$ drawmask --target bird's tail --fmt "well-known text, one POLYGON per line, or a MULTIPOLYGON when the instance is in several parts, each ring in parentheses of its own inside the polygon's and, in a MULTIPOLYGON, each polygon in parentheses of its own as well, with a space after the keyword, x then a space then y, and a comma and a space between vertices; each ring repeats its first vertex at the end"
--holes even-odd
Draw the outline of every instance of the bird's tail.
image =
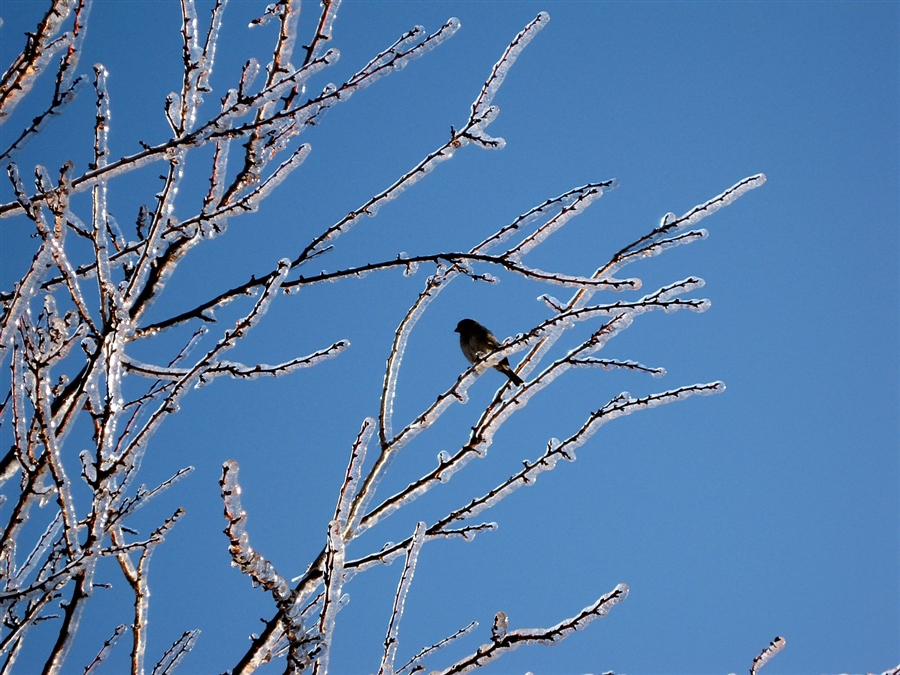
POLYGON ((503 365, 503 367, 498 369, 505 374, 514 385, 519 386, 524 383, 522 379, 514 372, 508 363, 503 365))

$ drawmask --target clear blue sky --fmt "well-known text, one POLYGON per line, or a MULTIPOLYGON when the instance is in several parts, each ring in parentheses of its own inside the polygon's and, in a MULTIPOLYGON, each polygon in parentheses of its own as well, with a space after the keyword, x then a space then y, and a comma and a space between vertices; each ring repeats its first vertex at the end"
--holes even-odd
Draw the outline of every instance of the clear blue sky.
MULTIPOLYGON (((522 648, 486 670, 490 673, 745 673, 756 653, 778 634, 788 642, 764 673, 878 673, 900 662, 900 240, 900 132, 900 5, 895 2, 345 2, 334 29, 341 60, 311 83, 340 82, 416 23, 434 31, 451 15, 461 19, 462 30, 446 44, 332 110, 305 137, 313 153, 258 213, 232 221, 227 234, 192 253, 150 318, 162 318, 272 265, 395 179, 464 123, 472 100, 509 40, 542 9, 552 20, 523 53, 495 100, 502 113, 488 131, 508 141, 499 153, 470 146, 342 239, 333 254, 312 265, 329 269, 412 253, 467 249, 526 209, 580 184, 616 177, 622 183, 527 259, 535 267, 586 275, 672 210, 680 214, 752 173, 766 172, 768 183, 703 222, 711 237, 633 267, 645 290, 692 275, 705 278, 709 312, 644 316, 599 355, 666 367, 665 379, 602 370, 572 372, 503 429, 485 459, 350 551, 357 554, 409 535, 417 518, 429 520, 479 494, 540 453, 549 437, 564 437, 620 390, 639 395, 692 383, 723 379, 728 391, 633 415, 605 426, 578 455, 485 515, 501 527, 468 543, 449 541, 426 545, 407 605, 399 661, 475 619, 481 632, 446 655, 468 653, 487 640, 493 614, 504 609, 513 628, 552 625, 624 581, 632 593, 607 616, 556 648, 522 648)), ((272 612, 272 601, 229 565, 217 482, 225 459, 239 460, 251 542, 287 576, 299 575, 321 546, 351 442, 364 416, 374 415, 393 331, 430 271, 408 278, 394 272, 322 287, 280 300, 233 358, 274 363, 348 337, 354 346, 338 359, 280 380, 218 382, 192 394, 157 436, 141 471, 148 486, 190 463, 198 470, 137 518, 148 530, 179 504, 189 512, 152 560, 150 655, 160 655, 185 629, 202 628, 198 645, 179 673, 219 672, 233 663, 272 612)), ((101 61, 110 70, 113 157, 164 138, 163 100, 179 84, 180 48, 178 2, 95 2, 82 69, 101 61)), ((548 315, 539 293, 569 294, 502 275, 496 286, 457 280, 414 332, 396 405, 398 419, 408 419, 451 384, 466 366, 452 329, 461 317, 478 317, 502 338, 527 329, 548 315)), ((341 615, 333 673, 376 671, 400 563, 359 576, 344 589, 352 599, 341 615)), ((401 487, 458 444, 503 377, 490 371, 436 428, 397 462, 384 488, 401 487)), ((89 158, 91 98, 90 90, 19 157, 24 176, 40 161, 52 170, 71 157, 82 170, 89 158)), ((215 105, 250 54, 265 60, 268 32, 245 29, 266 3, 234 2, 229 8, 209 103, 215 105)), ((89 608, 67 672, 80 672, 116 624, 129 621, 127 587, 111 561, 97 580, 113 582, 109 604, 89 608)), ((111 185, 111 208, 124 228, 158 187, 153 167, 111 185)), ((23 221, 0 223, 3 289, 22 273, 35 247, 23 221)), ((44 3, 3 0, 3 67, 37 20, 44 3)), ((183 212, 199 203, 206 168, 197 157, 183 212)), ((171 335, 139 355, 160 360, 182 338, 171 335)), ((23 103, 1 133, 36 114, 36 103, 23 103)), ((300 35, 309 35, 318 10, 311 1, 304 8, 300 35)), ((121 641, 106 672, 122 667, 129 645, 121 641)))

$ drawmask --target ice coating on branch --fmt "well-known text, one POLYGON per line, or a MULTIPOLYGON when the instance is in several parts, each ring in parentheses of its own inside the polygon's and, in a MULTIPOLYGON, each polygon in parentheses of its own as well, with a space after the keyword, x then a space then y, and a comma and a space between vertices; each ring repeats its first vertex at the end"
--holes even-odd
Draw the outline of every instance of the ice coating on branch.
MULTIPOLYGON (((724 391, 725 387, 721 382, 692 385, 635 399, 627 391, 615 397, 601 409, 593 413, 577 432, 563 441, 551 438, 543 455, 534 462, 524 462, 524 468, 481 497, 473 500, 464 507, 451 513, 436 525, 444 528, 451 523, 469 519, 492 507, 521 487, 533 484, 540 473, 554 469, 560 459, 574 462, 576 449, 582 445, 606 422, 631 413, 684 399, 694 395, 707 395, 724 391)), ((420 494, 428 489, 426 482, 422 480, 413 491, 408 489, 408 494, 420 494)), ((454 463, 440 470, 453 472, 461 468, 454 463)), ((461 452, 456 458, 462 461, 465 457, 461 452)), ((496 424, 493 420, 488 426, 496 424)))
POLYGON ((30 576, 51 546, 56 541, 62 525, 62 514, 58 511, 21 566, 11 574, 12 570, 8 569, 9 560, 6 555, 0 563, 0 569, 5 577, 14 579, 16 583, 11 585, 12 588, 20 587, 30 576))
POLYGON ((516 246, 511 249, 510 257, 514 260, 518 260, 523 256, 545 241, 550 235, 557 231, 575 216, 579 215, 597 199, 604 195, 604 185, 595 185, 594 187, 579 194, 556 215, 551 218, 543 225, 516 246))
POLYGON ((576 366, 581 367, 591 367, 596 366, 608 371, 616 369, 624 369, 645 372, 652 375, 655 378, 660 378, 666 375, 666 368, 654 368, 646 366, 634 361, 628 360, 623 361, 612 359, 600 359, 589 357, 583 358, 575 358, 571 359, 571 363, 576 366))
POLYGON ((538 296, 537 300, 542 301, 551 309, 558 312, 562 312, 565 311, 565 305, 560 301, 556 298, 547 294, 543 294, 538 296))
POLYGON ((388 360, 382 392, 379 420, 379 438, 383 444, 393 437, 393 409, 401 363, 412 330, 438 292, 436 292, 428 288, 420 295, 397 329, 388 360))
POLYGON ((554 198, 549 199, 519 216, 514 221, 486 239, 473 249, 473 253, 486 253, 497 245, 507 240, 517 232, 523 229, 552 209, 566 209, 586 193, 598 188, 609 190, 615 189, 618 185, 618 181, 614 179, 598 183, 590 183, 566 192, 554 198))
POLYGON ((197 37, 197 21, 196 10, 193 2, 181 2, 184 45, 185 49, 184 58, 192 63, 198 63, 200 56, 200 49, 197 37))
MULTIPOLYGON (((642 257, 655 255, 671 247, 698 240, 706 236, 704 229, 665 239, 659 237, 675 228, 686 227, 727 204, 746 192, 764 183, 765 175, 757 174, 741 181, 713 199, 691 210, 681 218, 675 218, 670 214, 664 215, 659 227, 620 251, 610 262, 596 271, 592 278, 610 279, 617 270, 632 261, 642 257)), ((576 292, 568 303, 564 304, 556 299, 546 295, 540 297, 550 308, 564 316, 569 311, 585 307, 596 290, 590 287, 583 287, 576 292)), ((684 307, 697 311, 704 311, 709 305, 709 301, 689 300, 673 300, 667 304, 645 297, 643 301, 651 300, 652 307, 643 307, 640 312, 662 307, 670 311, 684 307)), ((527 375, 533 367, 532 363, 539 361, 549 350, 560 334, 556 332, 552 337, 548 336, 526 356, 526 362, 520 369, 520 374, 527 375)))
POLYGON ((723 207, 728 205, 747 192, 765 183, 767 177, 761 173, 743 179, 719 195, 701 205, 696 206, 681 217, 678 224, 679 228, 689 227, 723 207))
POLYGON ((654 408, 658 406, 685 399, 695 395, 707 395, 724 392, 725 388, 724 382, 714 382, 706 384, 695 384, 639 398, 634 398, 627 392, 622 393, 605 406, 593 414, 581 429, 563 443, 577 448, 587 441, 600 426, 612 420, 632 413, 641 410, 654 408))
MULTIPOLYGON (((547 272, 540 269, 527 266, 519 263, 507 266, 510 271, 518 272, 532 279, 561 286, 578 288, 591 287, 597 290, 611 290, 619 292, 625 290, 638 290, 641 286, 641 281, 635 278, 627 279, 615 279, 607 277, 582 277, 553 272, 547 272)), ((554 310, 564 311, 564 306, 551 296, 545 294, 538 297, 554 310)))
POLYGON ((520 629, 501 633, 497 628, 496 620, 491 642, 480 647, 473 653, 459 660, 441 673, 467 673, 487 665, 504 654, 524 645, 532 644, 555 645, 572 633, 582 629, 591 622, 606 615, 613 606, 627 597, 628 587, 621 583, 611 592, 604 595, 593 604, 583 609, 578 615, 565 619, 557 624, 548 628, 520 629))
MULTIPOLYGON (((321 362, 334 358, 350 346, 349 340, 341 340, 324 349, 275 365, 262 363, 250 366, 235 362, 220 360, 213 363, 199 375, 194 388, 200 389, 218 376, 226 375, 233 378, 254 379, 264 376, 277 377, 289 374, 299 369, 315 366, 321 362)), ((162 379, 178 380, 190 374, 189 369, 160 368, 130 359, 127 364, 128 369, 140 375, 162 379)))
POLYGON ((397 647, 399 646, 399 627, 404 611, 405 603, 415 571, 420 550, 425 540, 426 526, 425 522, 419 522, 417 526, 407 553, 407 557, 395 597, 392 614, 384 644, 385 650, 379 670, 379 675, 393 675, 397 647))
POLYGON ((335 519, 338 523, 342 531, 348 531, 348 536, 352 536, 352 532, 357 527, 360 514, 355 518, 355 522, 349 523, 351 503, 358 493, 360 479, 368 445, 376 429, 376 420, 368 416, 364 420, 360 431, 351 449, 351 455, 344 481, 341 490, 335 514, 335 519))
MULTIPOLYGON (((118 641, 121 636, 126 632, 126 624, 119 624, 114 630, 113 634, 106 640, 91 663, 85 669, 83 675, 96 675, 96 668, 107 659, 112 649, 118 641)), ((156 667, 151 675, 157 675, 156 667)), ((161 673, 158 675, 165 675, 161 673)))
POLYGON ((63 33, 60 37, 50 41, 51 37, 56 33, 60 25, 68 16, 70 9, 69 3, 59 3, 54 6, 54 10, 45 15, 48 20, 44 30, 41 35, 30 34, 30 41, 31 52, 38 55, 34 62, 24 72, 20 71, 21 77, 16 78, 15 86, 8 89, 0 115, 0 121, 5 121, 11 114, 15 106, 31 89, 38 76, 42 73, 53 57, 64 49, 70 48, 73 36, 70 32, 63 33))
MULTIPOLYGON (((342 587, 345 580, 344 570, 345 554, 345 542, 341 534, 342 526, 337 520, 333 520, 329 523, 326 550, 326 555, 324 575, 325 579, 325 587, 319 623, 319 630, 322 652, 317 658, 317 664, 321 670, 315 672, 327 672, 331 645, 335 628, 337 613, 342 606, 346 605, 348 600, 347 596, 341 597, 342 587)), ((295 602, 295 607, 300 604, 295 602)))
POLYGON ((289 176, 291 172, 303 163, 311 151, 311 144, 302 144, 291 154, 290 158, 281 163, 274 172, 251 192, 239 200, 244 211, 255 212, 262 201, 270 194, 289 176))
MULTIPOLYGON (((267 106, 284 96, 293 88, 301 86, 313 75, 338 61, 340 57, 339 50, 332 48, 306 65, 291 72, 252 96, 246 92, 258 69, 258 64, 252 60, 246 63, 244 76, 247 82, 242 78, 238 98, 223 105, 223 112, 203 129, 210 135, 223 134, 228 131, 235 119, 267 106)), ((334 95, 337 88, 334 84, 327 84, 317 97, 289 113, 277 116, 276 123, 283 122, 289 117, 295 122, 304 123, 336 102, 334 95)))
POLYGON ((150 675, 167 675, 173 673, 183 659, 193 648, 201 632, 198 628, 183 633, 164 654, 153 669, 150 675))
POLYGON ((182 126, 182 102, 180 94, 176 92, 170 92, 166 99, 165 114, 173 133, 178 134, 182 126))
POLYGON ((199 63, 198 83, 197 87, 199 92, 207 92, 212 91, 209 81, 213 71, 217 47, 224 14, 224 4, 217 4, 212 13, 210 24, 202 52, 200 56, 199 63))
POLYGON ((15 337, 15 331, 20 319, 28 310, 28 302, 37 294, 38 289, 51 265, 52 257, 51 249, 46 240, 41 246, 34 258, 31 266, 23 279, 14 285, 13 299, 0 324, 0 348, 11 348, 15 337))
POLYGON ((409 31, 398 39, 395 43, 385 50, 379 53, 364 66, 355 77, 360 76, 360 74, 369 73, 386 66, 390 66, 392 61, 396 60, 398 56, 406 50, 414 43, 418 41, 425 33, 425 28, 420 25, 416 25, 409 31))
POLYGON ((83 528, 79 523, 75 510, 74 502, 71 492, 72 482, 68 479, 64 466, 60 442, 62 441, 54 431, 51 405, 53 398, 47 371, 42 369, 36 376, 36 384, 35 419, 39 425, 38 434, 46 452, 51 474, 55 485, 56 499, 61 512, 64 531, 63 535, 68 555, 73 558, 81 554, 78 533, 83 528))
POLYGON ((641 302, 649 303, 649 308, 656 308, 660 306, 668 313, 672 312, 684 307, 697 312, 706 311, 711 304, 709 300, 681 300, 677 296, 702 288, 705 284, 704 280, 696 277, 690 277, 663 287, 641 299, 641 302))
MULTIPOLYGON (((321 37, 322 41, 331 39, 333 30, 333 26, 336 19, 338 10, 341 4, 341 0, 331 0, 325 7, 317 37, 321 37)), ((310 56, 316 56, 315 51, 310 56)))
POLYGON ((178 471, 168 479, 164 481, 155 488, 149 491, 142 485, 137 489, 134 498, 124 500, 119 512, 123 517, 132 513, 138 510, 154 497, 164 492, 170 487, 193 472, 193 467, 189 466, 178 471))
POLYGON ((458 29, 460 24, 458 20, 452 18, 437 31, 415 46, 409 46, 420 39, 425 30, 421 26, 417 26, 390 47, 371 60, 365 67, 356 74, 340 89, 338 93, 341 100, 348 98, 356 91, 366 88, 385 75, 401 70, 410 62, 422 56, 433 49, 452 36, 458 29))
POLYGON ((259 72, 260 66, 256 58, 251 57, 244 64, 239 84, 239 90, 230 89, 228 93, 228 98, 226 102, 223 102, 223 107, 229 107, 237 102, 238 95, 242 96, 246 96, 259 72), (230 97, 234 91, 234 98, 230 97))
POLYGON ((178 401, 198 380, 207 371, 215 366, 220 354, 234 347, 239 339, 243 336, 259 322, 279 290, 291 268, 290 259, 281 259, 274 275, 266 282, 261 296, 256 301, 252 309, 244 318, 237 321, 234 328, 227 331, 211 350, 179 380, 174 384, 165 398, 144 424, 134 435, 125 448, 118 454, 120 458, 134 453, 135 461, 139 461, 140 455, 144 450, 148 441, 167 415, 178 412, 178 401))
POLYGON ((462 637, 472 632, 478 625, 478 621, 473 621, 466 626, 460 629, 453 634, 428 647, 424 648, 396 671, 398 675, 402 675, 407 671, 418 674, 424 670, 420 667, 420 661, 430 654, 435 652, 462 637))
POLYGON ((478 118, 478 123, 471 128, 474 129, 480 129, 487 126, 495 120, 499 115, 500 109, 497 105, 492 105, 482 109, 478 118))
POLYGON ((786 639, 778 635, 754 660, 750 669, 750 674, 754 675, 775 655, 786 646, 786 639))
POLYGON ((273 565, 250 547, 246 525, 247 513, 243 510, 241 502, 241 488, 238 482, 238 463, 229 459, 223 465, 223 473, 220 481, 221 493, 225 508, 225 516, 227 521, 226 532, 230 541, 229 551, 232 556, 232 565, 239 568, 241 572, 248 575, 253 581, 272 593, 280 603, 289 599, 291 590, 286 580, 277 573, 273 565))
POLYGON ((612 274, 626 265, 632 262, 636 259, 654 257, 669 249, 683 244, 687 244, 704 239, 708 237, 708 232, 704 229, 700 229, 678 235, 671 238, 661 239, 650 243, 622 257, 618 263, 608 269, 607 274, 612 274))
POLYGON ((273 16, 277 14, 280 6, 273 3, 266 6, 263 15, 260 16, 250 21, 247 28, 253 28, 257 26, 266 26, 273 16))
POLYGON ((546 12, 540 12, 514 39, 494 67, 479 96, 473 104, 472 111, 473 117, 479 117, 484 109, 491 105, 493 99, 503 82, 508 72, 522 51, 540 30, 546 25, 550 18, 546 12))
POLYGON ((47 192, 52 190, 53 185, 48 171, 45 166, 39 164, 35 166, 35 186, 39 192, 47 192))

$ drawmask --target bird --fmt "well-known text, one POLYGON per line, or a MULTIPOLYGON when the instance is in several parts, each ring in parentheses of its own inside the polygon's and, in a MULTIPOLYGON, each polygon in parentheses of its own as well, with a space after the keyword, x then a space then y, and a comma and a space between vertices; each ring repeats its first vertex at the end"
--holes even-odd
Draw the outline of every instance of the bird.
MULTIPOLYGON (((496 337, 485 327, 473 319, 467 318, 459 321, 454 331, 460 334, 460 346, 463 354, 468 361, 473 364, 499 348, 500 344, 496 337)), ((507 376, 512 383, 518 386, 523 384, 523 380, 512 370, 508 358, 504 358, 493 367, 507 376)))

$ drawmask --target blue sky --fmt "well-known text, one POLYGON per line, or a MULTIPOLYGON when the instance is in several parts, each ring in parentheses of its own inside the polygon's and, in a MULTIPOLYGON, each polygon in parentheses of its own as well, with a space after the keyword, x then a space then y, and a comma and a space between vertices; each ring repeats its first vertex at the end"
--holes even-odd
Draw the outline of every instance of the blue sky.
MULTIPOLYGON (((435 668, 487 641, 494 612, 507 611, 511 628, 553 625, 624 581, 632 593, 606 617, 556 648, 522 648, 485 670, 489 673, 740 673, 775 635, 786 636, 788 646, 765 667, 765 673, 881 672, 900 663, 900 269, 900 185, 900 5, 893 2, 345 2, 334 29, 341 60, 311 83, 340 82, 416 23, 433 31, 454 15, 462 29, 441 47, 328 112, 321 125, 303 134, 313 153, 258 213, 232 221, 228 233, 191 253, 148 319, 163 318, 271 266, 394 180, 465 122, 472 100, 509 40, 542 9, 552 18, 517 61, 495 101, 502 111, 488 131, 508 141, 500 152, 470 146, 337 242, 334 252, 311 265, 331 270, 409 253, 467 249, 535 204, 584 183, 618 177, 620 184, 527 258, 534 267, 586 275, 670 211, 683 213, 749 175, 764 171, 768 182, 702 222, 710 238, 633 266, 647 290, 694 274, 706 280, 709 312, 645 315, 599 354, 667 368, 665 379, 601 370, 571 372, 506 426, 488 453, 445 487, 359 542, 358 554, 410 535, 417 519, 431 520, 499 482, 622 390, 641 395, 696 382, 725 381, 727 392, 635 414, 607 425, 568 462, 485 515, 500 527, 473 540, 432 542, 423 549, 400 637, 400 660, 476 619, 481 631, 428 667, 435 668)), ((406 278, 392 271, 280 298, 233 358, 276 363, 347 337, 354 346, 338 359, 281 379, 215 383, 190 395, 157 436, 141 471, 148 486, 190 463, 197 470, 137 519, 148 530, 179 504, 189 513, 152 557, 150 654, 159 654, 186 629, 203 630, 182 672, 219 672, 233 663, 273 608, 271 600, 229 565, 217 482, 225 459, 239 460, 251 541, 287 576, 298 575, 321 548, 352 439, 364 417, 375 413, 393 331, 431 271, 406 278)), ((113 156, 164 139, 163 100, 179 83, 180 47, 178 2, 95 2, 81 70, 101 61, 110 70, 113 156)), ((410 419, 466 368, 452 329, 463 316, 478 318, 502 338, 528 329, 549 315, 537 295, 569 293, 500 274, 499 285, 456 280, 413 332, 396 404, 398 419, 410 419)), ((400 563, 359 576, 344 588, 352 600, 340 616, 332 673, 376 671, 400 563)), ((383 494, 432 467, 439 450, 454 451, 503 378, 489 371, 447 416, 395 463, 383 494)), ((71 157, 83 171, 90 149, 91 97, 89 90, 18 157, 24 176, 39 162, 54 168, 71 157)), ((215 104, 250 54, 263 59, 271 31, 245 29, 265 3, 235 2, 229 8, 209 103, 215 104)), ((79 673, 117 623, 129 621, 126 584, 110 564, 108 602, 89 610, 68 665, 79 673)), ((111 184, 111 208, 124 228, 158 187, 154 166, 111 184)), ((7 290, 30 261, 34 245, 24 220, 0 225, 2 287, 7 290)), ((3 1, 2 62, 7 64, 37 20, 42 3, 3 1)), ((185 214, 199 202, 207 166, 198 158, 184 197, 185 214)), ((138 353, 161 360, 185 335, 173 332, 138 353)), ((36 114, 37 103, 25 101, 1 133, 36 114)), ((305 4, 300 35, 310 34, 318 10, 305 4)), ((113 654, 108 673, 128 656, 125 639, 113 654)), ((247 308, 237 303, 221 313, 224 326, 247 308)))

